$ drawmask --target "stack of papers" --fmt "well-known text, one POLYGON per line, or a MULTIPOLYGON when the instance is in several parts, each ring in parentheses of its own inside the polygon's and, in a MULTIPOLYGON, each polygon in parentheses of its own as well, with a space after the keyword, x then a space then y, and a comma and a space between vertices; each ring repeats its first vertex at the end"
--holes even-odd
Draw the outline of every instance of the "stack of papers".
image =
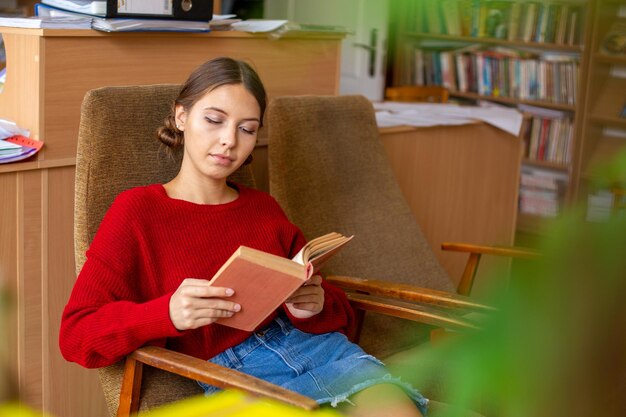
POLYGON ((27 28, 67 29, 91 29, 91 18, 84 16, 36 16, 34 17, 0 17, 0 26, 27 28))
POLYGON ((13 162, 25 159, 30 157, 37 153, 43 146, 42 142, 34 140, 28 138, 29 131, 21 128, 11 121, 0 119, 0 164, 5 163, 13 162))
POLYGON ((276 38, 291 32, 299 33, 306 32, 312 32, 332 34, 343 34, 352 33, 346 27, 331 25, 305 24, 282 20, 254 19, 244 20, 245 21, 233 22, 230 26, 231 30, 243 31, 253 33, 263 33, 270 32, 271 36, 276 38))
POLYGON ((522 113, 515 109, 493 108, 483 108, 471 106, 461 106, 454 104, 439 104, 392 102, 373 103, 376 113, 376 118, 378 127, 387 127, 407 125, 409 126, 424 127, 440 125, 460 125, 473 123, 481 120, 517 137, 520 133, 523 117, 522 113))
POLYGON ((19 161, 30 157, 34 155, 42 148, 43 144, 42 142, 30 139, 23 136, 16 135, 5 139, 0 140, 0 164, 1 164, 19 161))
POLYGON ((237 22, 231 24, 231 29, 238 31, 243 31, 252 33, 269 32, 273 31, 280 28, 288 22, 287 20, 277 20, 255 19, 251 19, 243 21, 237 22))
POLYGON ((98 30, 109 32, 128 31, 168 31, 191 32, 209 32, 209 23, 200 21, 186 21, 166 19, 149 19, 141 18, 137 19, 129 18, 110 18, 106 19, 95 17, 92 22, 92 28, 98 30))
POLYGON ((107 9, 107 4, 106 0, 42 0, 41 3, 51 6, 63 9, 96 16, 105 17, 107 9))

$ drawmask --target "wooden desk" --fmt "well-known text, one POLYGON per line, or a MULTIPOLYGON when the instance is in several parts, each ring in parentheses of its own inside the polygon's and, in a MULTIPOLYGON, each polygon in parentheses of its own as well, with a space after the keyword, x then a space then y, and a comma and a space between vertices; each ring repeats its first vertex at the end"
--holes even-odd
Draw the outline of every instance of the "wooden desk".
POLYGON ((102 86, 165 83, 182 83, 190 72, 201 63, 213 57, 226 55, 249 60, 260 73, 270 96, 305 94, 336 94, 338 90, 341 36, 310 36, 269 41, 266 37, 234 32, 215 32, 208 34, 171 33, 120 33, 110 34, 88 30, 55 30, 0 28, 7 51, 7 80, 0 98, 0 117, 14 121, 31 131, 33 137, 46 143, 35 160, 0 166, 0 279, 14 299, 14 307, 8 316, 9 333, 1 343, 8 344, 11 370, 19 384, 20 396, 29 404, 59 417, 106 416, 106 411, 97 373, 66 362, 61 356, 57 345, 61 314, 75 280, 73 238, 73 210, 75 154, 81 102, 86 91, 102 86))

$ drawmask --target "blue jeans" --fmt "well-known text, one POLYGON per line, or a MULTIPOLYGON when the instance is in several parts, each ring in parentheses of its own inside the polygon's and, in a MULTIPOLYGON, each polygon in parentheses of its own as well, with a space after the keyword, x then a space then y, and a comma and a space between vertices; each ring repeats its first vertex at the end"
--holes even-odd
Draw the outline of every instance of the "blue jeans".
MULTIPOLYGON (((415 403, 422 413, 425 414, 428 400, 409 384, 391 376, 381 361, 366 353, 357 345, 351 342, 342 333, 328 333, 317 335, 306 333, 296 329, 285 317, 278 317, 264 329, 253 334, 241 344, 228 349, 209 360, 210 362, 245 373, 270 382, 314 399, 320 404, 330 403, 334 408, 339 402, 347 401, 350 396, 364 389, 377 384, 388 383, 400 386, 415 403)), ((219 388, 199 382, 207 395, 217 392, 219 388)))

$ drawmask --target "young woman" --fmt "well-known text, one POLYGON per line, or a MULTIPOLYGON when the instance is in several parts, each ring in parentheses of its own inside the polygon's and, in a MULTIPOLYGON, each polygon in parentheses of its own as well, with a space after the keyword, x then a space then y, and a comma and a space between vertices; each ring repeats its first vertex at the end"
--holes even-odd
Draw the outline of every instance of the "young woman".
MULTIPOLYGON (((114 363, 145 344, 162 346, 248 373, 313 398, 321 404, 351 404, 344 410, 352 415, 371 415, 418 416, 428 402, 416 390, 389 375, 382 363, 347 340, 344 335, 352 323, 353 314, 343 292, 316 275, 298 290, 253 333, 222 326, 216 320, 236 314, 243 307, 228 300, 237 289, 208 286, 208 281, 241 244, 291 259, 306 242, 302 234, 287 218, 273 198, 262 192, 229 182, 226 178, 250 159, 262 122, 266 104, 265 90, 256 72, 246 63, 228 58, 218 58, 207 62, 194 71, 183 86, 170 114, 158 132, 159 139, 170 148, 183 147, 183 159, 179 174, 168 183, 135 188, 120 194, 109 209, 87 253, 87 260, 80 273, 62 317, 60 347, 65 358, 87 367, 103 367, 114 363), (381 405, 380 397, 391 400, 389 404, 381 405)), ((208 395, 218 388, 201 384, 208 395)))

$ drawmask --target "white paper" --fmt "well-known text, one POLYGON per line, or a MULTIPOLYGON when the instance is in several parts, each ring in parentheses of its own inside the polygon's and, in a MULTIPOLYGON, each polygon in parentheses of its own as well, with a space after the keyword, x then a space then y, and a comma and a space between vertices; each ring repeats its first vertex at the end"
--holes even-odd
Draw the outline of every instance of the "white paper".
POLYGON ((26 137, 30 136, 29 130, 21 128, 14 122, 9 121, 5 119, 0 119, 0 139, 5 139, 13 136, 20 135, 26 137))
POLYGON ((400 126, 404 125, 422 127, 441 125, 460 125, 473 123, 477 121, 483 121, 516 136, 520 133, 523 118, 522 113, 514 109, 486 108, 471 106, 461 106, 453 104, 412 103, 387 101, 374 103, 378 127, 400 126))
POLYGON ((41 0, 41 3, 67 10, 93 15, 104 16, 106 15, 106 0, 41 0))
POLYGON ((234 23, 231 26, 234 30, 254 33, 261 32, 270 32, 275 30, 287 23, 287 20, 275 20, 253 19, 243 21, 234 23))

